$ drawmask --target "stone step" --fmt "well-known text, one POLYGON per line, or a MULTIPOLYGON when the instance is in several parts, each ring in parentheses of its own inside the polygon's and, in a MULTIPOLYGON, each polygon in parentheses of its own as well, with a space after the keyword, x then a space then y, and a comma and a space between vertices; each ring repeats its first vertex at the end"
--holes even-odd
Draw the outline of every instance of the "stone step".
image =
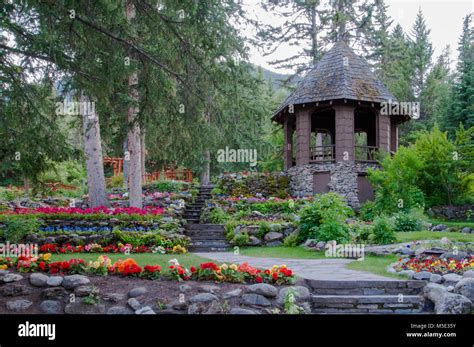
POLYGON ((195 237, 204 236, 215 237, 219 238, 220 237, 225 237, 225 235, 223 231, 217 230, 210 230, 212 231, 204 230, 201 231, 197 230, 188 230, 186 233, 186 235, 192 238, 195 237))
POLYGON ((190 246, 189 249, 190 252, 225 252, 229 250, 231 248, 227 247, 215 247, 197 246, 190 246))
POLYGON ((191 239, 191 243, 198 242, 223 242, 227 242, 227 240, 224 235, 219 236, 213 235, 196 235, 190 236, 192 235, 187 234, 191 239))
POLYGON ((317 313, 380 313, 387 314, 420 313, 425 311, 425 303, 421 296, 415 295, 405 295, 401 296, 397 295, 312 295, 312 304, 313 308, 312 312, 317 313))
POLYGON ((200 225, 196 225, 190 226, 186 225, 185 228, 189 230, 198 230, 207 231, 205 230, 212 231, 224 231, 224 225, 218 224, 198 224, 200 225))
POLYGON ((420 294, 426 283, 425 281, 419 281, 379 280, 373 281, 369 280, 355 281, 333 281, 311 280, 307 279, 306 282, 308 286, 312 289, 313 294, 320 295, 396 295, 400 294, 409 295, 415 295, 420 294))
POLYGON ((200 219, 198 218, 186 218, 187 222, 190 223, 194 223, 192 224, 199 223, 200 219))
POLYGON ((229 245, 225 239, 223 240, 198 240, 192 239, 190 243, 190 246, 198 246, 217 247, 228 247, 229 245))

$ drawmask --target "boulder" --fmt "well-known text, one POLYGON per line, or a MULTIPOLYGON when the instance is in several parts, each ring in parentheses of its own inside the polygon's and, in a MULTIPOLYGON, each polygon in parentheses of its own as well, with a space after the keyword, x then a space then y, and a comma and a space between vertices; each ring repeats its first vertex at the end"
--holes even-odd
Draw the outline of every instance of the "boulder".
POLYGON ((63 281, 63 277, 61 276, 52 276, 50 277, 49 277, 46 283, 49 286, 56 287, 61 285, 63 281))
POLYGON ((460 294, 466 297, 470 300, 474 302, 474 278, 464 278, 458 282, 455 286, 453 291, 457 294, 460 294))
POLYGON ((241 315, 257 314, 258 313, 252 310, 238 307, 235 307, 230 310, 230 314, 241 315))
POLYGON ((210 285, 207 284, 199 286, 198 291, 200 292, 216 294, 216 293, 220 292, 221 288, 215 285, 210 285))
POLYGON ((89 285, 83 285, 76 287, 74 290, 74 294, 78 297, 84 297, 90 295, 93 291, 94 290, 93 286, 89 285))
POLYGON ((116 303, 125 299, 126 295, 121 293, 108 293, 104 295, 103 294, 102 298, 107 301, 111 302, 116 303))
POLYGON ((262 241, 258 238, 252 235, 249 238, 249 245, 252 246, 257 246, 261 245, 262 241))
POLYGON ((469 270, 465 272, 464 271, 463 277, 466 278, 474 278, 474 270, 469 270))
POLYGON ((240 296, 242 293, 243 292, 242 289, 238 288, 231 291, 227 292, 222 295, 223 299, 228 299, 240 296))
POLYGON ((192 287, 189 285, 185 284, 181 284, 179 287, 179 290, 183 293, 185 293, 192 290, 192 287))
POLYGON ((62 305, 59 301, 53 300, 44 300, 40 305, 40 311, 44 314, 60 314, 63 312, 62 305))
POLYGON ((304 242, 303 246, 309 248, 314 248, 316 247, 318 243, 317 240, 313 239, 308 239, 304 242))
POLYGON ((453 259, 457 261, 459 261, 467 257, 468 255, 466 252, 462 251, 452 252, 454 251, 449 251, 442 254, 441 254, 440 258, 445 259, 453 259))
POLYGON ((265 234, 264 239, 265 241, 270 242, 281 240, 283 238, 283 234, 279 232, 274 232, 272 231, 265 234))
POLYGON ((1 286, 0 287, 0 296, 9 297, 25 296, 31 294, 32 290, 31 288, 25 285, 20 284, 16 283, 11 283, 1 286))
POLYGON ((470 228, 468 227, 464 227, 461 229, 461 233, 471 233, 474 231, 470 228))
POLYGON ((16 300, 8 301, 7 300, 6 305, 7 310, 14 312, 22 312, 27 310, 32 304, 32 302, 28 300, 23 299, 20 299, 16 300))
POLYGON ((471 301, 463 295, 451 293, 447 291, 445 287, 439 284, 430 283, 424 287, 423 292, 425 297, 434 303, 435 307, 435 313, 440 314, 466 314, 470 312, 471 305, 471 301))
POLYGON ((267 242, 266 245, 268 247, 274 247, 281 246, 283 243, 280 241, 273 241, 271 242, 267 242))
POLYGON ((444 281, 445 279, 446 284, 450 284, 453 285, 460 281, 462 278, 462 276, 456 274, 450 273, 448 274, 443 275, 444 281))
POLYGON ((293 292, 294 296, 296 302, 303 302, 309 300, 311 296, 311 294, 308 288, 303 286, 294 286, 290 287, 287 287, 280 289, 278 296, 277 303, 281 305, 283 305, 286 298, 290 290, 293 292))
POLYGON ((446 225, 442 224, 440 224, 433 226, 431 229, 431 231, 438 232, 446 230, 448 227, 446 225))
POLYGON ((277 288, 271 285, 263 283, 257 283, 259 284, 254 284, 247 287, 247 292, 262 295, 266 297, 273 298, 277 296, 277 288))
POLYGON ((74 275, 65 276, 63 280, 62 286, 67 289, 71 290, 81 285, 86 285, 90 283, 90 281, 88 277, 81 275, 76 275, 78 274, 74 275))
POLYGON ((34 286, 39 287, 43 287, 47 286, 47 282, 49 278, 49 277, 41 273, 32 273, 30 277, 30 283, 34 286))
POLYGON ((51 288, 47 288, 42 291, 42 297, 45 299, 59 300, 64 298, 68 296, 69 295, 65 288, 61 287, 49 287, 51 288))
POLYGON ((214 301, 218 299, 216 295, 209 293, 201 293, 191 297, 189 301, 192 303, 205 303, 214 301))
POLYGON ((256 294, 244 294, 242 297, 241 304, 251 306, 261 306, 266 307, 271 306, 271 303, 267 298, 262 295, 256 294))
POLYGON ((3 282, 6 283, 16 282, 22 280, 23 278, 23 276, 19 274, 9 273, 4 276, 3 277, 3 282))
POLYGON ((432 274, 430 272, 426 271, 421 271, 419 272, 418 272, 413 275, 413 279, 418 280, 430 280, 432 274))
POLYGON ((128 295, 130 298, 134 298, 143 295, 147 293, 147 289, 144 287, 134 287, 136 288, 132 288, 128 293, 128 295))
POLYGON ((127 302, 127 303, 132 309, 136 311, 142 307, 142 305, 137 299, 133 298, 129 298, 127 302))
POLYGON ((151 314, 152 315, 156 314, 151 307, 147 306, 145 306, 135 311, 135 314, 143 314, 147 315, 151 314))
POLYGON ((430 278, 429 279, 430 282, 435 283, 442 283, 444 282, 444 278, 441 275, 437 274, 431 274, 430 278))

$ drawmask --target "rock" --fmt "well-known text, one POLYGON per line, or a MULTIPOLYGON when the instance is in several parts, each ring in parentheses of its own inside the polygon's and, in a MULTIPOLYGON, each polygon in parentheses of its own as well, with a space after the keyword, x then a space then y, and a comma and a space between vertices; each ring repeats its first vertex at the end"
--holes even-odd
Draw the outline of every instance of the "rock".
POLYGON ((23 299, 20 299, 16 300, 8 301, 7 300, 6 305, 7 310, 15 312, 21 312, 27 310, 32 304, 32 302, 28 300, 23 299))
POLYGON ((437 274, 431 274, 430 278, 429 279, 430 282, 435 283, 442 283, 444 282, 444 278, 441 275, 437 274))
POLYGON ((252 211, 251 214, 251 216, 256 217, 264 217, 266 216, 262 213, 258 211, 252 211))
POLYGON ((257 294, 244 294, 242 297, 241 303, 244 305, 253 306, 262 306, 266 307, 271 306, 271 302, 268 299, 261 295, 257 294))
POLYGON ((431 231, 438 232, 446 230, 448 227, 446 225, 442 224, 438 224, 431 228, 431 231))
POLYGON ((464 227, 461 229, 461 233, 472 233, 472 229, 468 227, 464 227))
POLYGON ((49 286, 56 287, 61 285, 63 281, 63 277, 61 276, 52 276, 50 277, 49 277, 46 283, 49 286))
POLYGON ((19 274, 7 273, 3 278, 3 282, 6 283, 16 282, 19 281, 23 279, 23 276, 19 274))
POLYGON ((135 312, 129 308, 124 306, 112 306, 114 307, 110 307, 107 311, 107 314, 114 315, 121 315, 134 314, 135 312))
POLYGON ((44 314, 60 314, 63 312, 62 305, 59 301, 53 300, 44 300, 40 305, 40 311, 44 314))
POLYGON ((318 244, 317 240, 313 239, 308 239, 304 242, 303 246, 309 248, 316 248, 317 244, 318 244))
POLYGON ((44 299, 48 299, 59 300, 64 298, 68 296, 69 295, 65 288, 61 287, 50 287, 52 288, 47 288, 42 291, 42 296, 44 299))
POLYGON ((214 294, 220 292, 221 288, 217 286, 213 285, 206 285, 208 284, 199 286, 198 291, 201 292, 211 293, 214 294))
POLYGON ((459 261, 462 259, 466 258, 468 255, 467 253, 463 251, 459 251, 455 252, 450 251, 442 254, 441 254, 440 258, 445 259, 453 259, 457 261, 459 261))
POLYGON ((93 286, 89 285, 83 285, 76 287, 74 290, 74 294, 79 297, 84 297, 90 295, 94 289, 93 286))
POLYGON ((221 314, 226 313, 223 306, 217 301, 213 301, 205 313, 206 314, 221 314))
POLYGON ((142 305, 137 299, 133 298, 129 298, 127 302, 130 307, 134 310, 136 311, 142 307, 142 305))
POLYGON ((49 278, 49 277, 41 273, 32 273, 30 277, 30 283, 34 286, 39 287, 43 287, 47 286, 47 282, 49 278))
POLYGON ((200 314, 204 313, 206 309, 206 305, 203 303, 192 303, 188 308, 187 314, 200 314))
POLYGON ((266 245, 268 247, 274 247, 281 246, 283 243, 280 241, 273 241, 271 242, 267 242, 266 245))
POLYGON ((74 302, 71 302, 66 305, 65 310, 64 310, 66 314, 105 314, 106 310, 105 305, 101 304, 92 304, 94 305, 83 303, 82 299, 78 299, 74 302))
POLYGON ((413 277, 415 274, 416 273, 412 270, 403 270, 399 272, 399 274, 406 275, 409 279, 413 279, 413 277))
POLYGON ((104 295, 103 296, 102 298, 107 301, 109 301, 115 303, 116 303, 125 299, 126 296, 124 294, 118 293, 108 293, 104 295))
POLYGON ((179 287, 179 290, 184 293, 188 292, 192 290, 192 287, 189 285, 185 284, 181 284, 179 287))
POLYGON ((435 313, 440 314, 466 314, 470 312, 471 305, 471 301, 462 295, 450 293, 447 291, 445 287, 439 284, 431 283, 425 286, 423 290, 424 296, 433 302, 435 306, 435 313))
POLYGON ((147 306, 145 306, 135 311, 135 314, 143 315, 147 315, 151 314, 152 315, 156 314, 151 307, 147 306))
POLYGON ((257 246, 261 245, 262 241, 258 238, 252 235, 249 238, 249 245, 253 246, 257 246))
POLYGON ((247 292, 257 294, 272 298, 276 297, 278 292, 276 287, 273 286, 268 284, 262 283, 257 283, 259 284, 254 284, 247 287, 247 292))
POLYGON ((189 301, 192 303, 202 303, 211 302, 217 300, 218 300, 217 296, 213 294, 207 293, 201 293, 191 297, 189 301))
POLYGON ((454 288, 454 293, 456 293, 462 295, 466 297, 470 300, 474 302, 474 278, 464 278, 458 282, 454 288))
POLYGON ((243 292, 242 289, 238 288, 237 289, 227 292, 222 295, 223 299, 228 299, 240 296, 242 293, 243 292))
POLYGON ((237 307, 235 307, 230 310, 230 314, 241 315, 258 314, 255 311, 248 309, 237 307))
POLYGON ((427 250, 423 247, 418 247, 420 248, 416 249, 414 254, 417 256, 418 256, 424 253, 427 250))
POLYGON ((449 274, 442 275, 444 279, 447 284, 454 284, 458 282, 462 279, 462 276, 455 274, 449 273, 449 274))
POLYGON ((293 291, 296 302, 300 302, 307 301, 311 296, 310 292, 308 288, 303 286, 293 286, 291 287, 287 287, 280 289, 278 296, 277 303, 281 305, 283 305, 288 292, 291 290, 293 291))
POLYGON ((71 290, 77 287, 77 286, 89 284, 90 282, 89 278, 85 276, 75 274, 77 275, 73 275, 65 276, 63 280, 62 286, 67 289, 71 290))
POLYGON ((469 270, 465 272, 464 271, 463 277, 466 278, 474 278, 474 270, 469 270))
POLYGON ((272 232, 269 232, 264 236, 264 240, 268 242, 272 242, 275 241, 280 240, 283 238, 283 234, 278 232, 276 232, 270 231, 272 232))
POLYGON ((175 300, 166 306, 168 309, 179 310, 179 311, 186 310, 188 306, 187 302, 184 300, 175 300))
POLYGON ((324 249, 326 245, 326 242, 322 241, 318 241, 320 242, 317 242, 316 247, 318 249, 324 249))
POLYGON ((413 276, 413 279, 418 280, 429 280, 432 274, 430 272, 426 271, 422 271, 417 273, 416 272, 413 276))
POLYGON ((0 287, 0 296, 9 297, 25 296, 31 294, 32 290, 31 288, 25 285, 20 284, 16 283, 11 283, 1 286, 0 287))
POLYGON ((134 287, 136 288, 132 288, 128 293, 128 295, 130 298, 134 298, 143 295, 147 293, 147 289, 144 287, 134 287))

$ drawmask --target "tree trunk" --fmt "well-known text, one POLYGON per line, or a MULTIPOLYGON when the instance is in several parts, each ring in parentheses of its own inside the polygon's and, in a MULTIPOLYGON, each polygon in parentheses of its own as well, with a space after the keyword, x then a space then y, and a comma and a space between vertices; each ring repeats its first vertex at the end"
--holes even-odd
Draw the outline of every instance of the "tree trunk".
POLYGON ((203 154, 204 161, 203 169, 200 178, 200 183, 203 185, 208 185, 210 180, 210 151, 207 149, 206 149, 203 154))
MULTIPOLYGON (((124 188, 128 191, 129 183, 129 161, 128 159, 123 161, 123 184, 124 188)), ((123 150, 124 156, 127 155, 128 151, 128 135, 127 138, 125 138, 123 145, 123 150)))
MULTIPOLYGON (((89 207, 105 206, 109 206, 109 203, 107 199, 106 187, 104 173, 102 152, 99 119, 97 113, 95 112, 95 108, 84 107, 84 109, 94 110, 90 113, 84 112, 82 115, 83 119, 84 135, 84 151, 86 159, 86 166, 88 182, 89 207)), ((86 103, 90 101, 83 93, 81 96, 81 102, 86 103)))
MULTIPOLYGON (((137 115, 139 110, 137 105, 139 98, 137 84, 138 86, 138 76, 137 72, 133 72, 128 79, 129 91, 129 95, 133 103, 128 110, 128 115, 127 119, 129 128, 128 133, 129 168, 129 203, 131 207, 142 208, 142 177, 141 154, 140 127, 137 121, 137 115)), ((130 24, 136 15, 134 3, 130 0, 126 0, 126 4, 125 8, 127 21, 128 20, 130 24)))
POLYGON ((146 173, 146 169, 145 165, 146 155, 145 136, 145 132, 144 129, 141 129, 141 140, 140 138, 141 144, 141 165, 142 177, 145 177, 146 173))

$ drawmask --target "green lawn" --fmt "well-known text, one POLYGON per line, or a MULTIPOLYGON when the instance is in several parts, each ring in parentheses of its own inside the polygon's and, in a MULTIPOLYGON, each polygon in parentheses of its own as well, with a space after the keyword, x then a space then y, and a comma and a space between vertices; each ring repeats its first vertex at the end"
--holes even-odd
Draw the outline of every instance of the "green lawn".
POLYGON ((177 259, 180 264, 187 267, 193 265, 195 266, 200 264, 209 260, 190 253, 186 254, 166 254, 138 253, 129 255, 119 254, 104 254, 97 253, 93 254, 53 254, 50 261, 62 261, 74 258, 81 258, 86 261, 95 260, 101 255, 106 255, 114 261, 120 259, 133 258, 140 266, 149 265, 159 265, 166 269, 169 265, 168 261, 172 259, 177 259))
POLYGON ((474 222, 462 221, 447 221, 439 219, 429 219, 429 222, 433 224, 443 224, 449 227, 467 227, 474 228, 474 222))
POLYGON ((474 242, 474 234, 466 234, 458 232, 443 232, 421 231, 415 232, 400 232, 396 233, 397 242, 405 242, 423 240, 436 240, 441 238, 446 237, 450 240, 456 242, 474 242))
POLYGON ((353 270, 364 271, 388 277, 390 277, 406 279, 406 276, 402 275, 393 274, 386 271, 387 266, 397 261, 400 257, 396 255, 388 255, 384 256, 365 256, 364 260, 360 261, 356 261, 349 263, 346 267, 353 270))
POLYGON ((282 246, 280 247, 255 247, 241 248, 240 251, 241 254, 247 256, 259 257, 278 258, 285 258, 308 259, 319 259, 326 258, 323 252, 319 252, 308 250, 302 247, 286 247, 282 246))

